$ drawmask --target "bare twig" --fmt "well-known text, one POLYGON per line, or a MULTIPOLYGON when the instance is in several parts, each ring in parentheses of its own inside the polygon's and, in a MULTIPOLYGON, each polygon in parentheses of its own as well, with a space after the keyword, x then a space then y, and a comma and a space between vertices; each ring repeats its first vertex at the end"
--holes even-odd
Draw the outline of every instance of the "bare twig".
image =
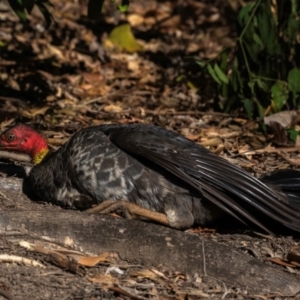
POLYGON ((25 154, 15 153, 16 152, 1 151, 0 149, 0 158, 3 159, 10 159, 18 161, 26 162, 30 162, 31 160, 30 156, 25 154))

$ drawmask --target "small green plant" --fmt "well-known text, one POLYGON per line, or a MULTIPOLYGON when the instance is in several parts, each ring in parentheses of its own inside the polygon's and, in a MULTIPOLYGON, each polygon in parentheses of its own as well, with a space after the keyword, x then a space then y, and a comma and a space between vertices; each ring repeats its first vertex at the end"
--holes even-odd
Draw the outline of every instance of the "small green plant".
POLYGON ((238 14, 238 24, 240 32, 235 49, 225 49, 212 61, 195 60, 199 65, 209 74, 216 83, 219 89, 219 93, 227 100, 226 106, 219 107, 227 111, 236 106, 243 106, 249 118, 258 115, 262 117, 269 112, 278 112, 287 106, 296 108, 300 102, 300 61, 299 57, 300 49, 299 45, 300 33, 300 2, 296 0, 287 1, 277 0, 274 6, 270 0, 257 0, 244 6, 238 14), (228 56, 233 53, 231 60, 228 56))

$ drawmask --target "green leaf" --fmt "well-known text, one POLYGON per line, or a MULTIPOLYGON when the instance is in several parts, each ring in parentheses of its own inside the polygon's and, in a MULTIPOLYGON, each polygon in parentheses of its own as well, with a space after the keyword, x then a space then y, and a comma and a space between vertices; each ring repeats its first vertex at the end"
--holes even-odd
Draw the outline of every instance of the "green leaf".
POLYGON ((289 131, 288 129, 288 132, 290 140, 294 141, 295 143, 298 135, 298 131, 294 129, 290 129, 289 131))
POLYGON ((256 43, 257 44, 259 45, 259 51, 263 50, 264 49, 264 45, 262 41, 259 36, 255 33, 253 35, 253 39, 256 43))
POLYGON ((202 66, 202 68, 206 66, 207 62, 203 60, 198 60, 198 59, 195 61, 197 65, 198 64, 201 68, 202 66))
POLYGON ((252 21, 254 26, 255 27, 257 28, 259 26, 258 21, 256 16, 255 14, 252 21))
POLYGON ((257 84, 259 87, 260 88, 264 91, 267 92, 269 91, 269 88, 265 81, 263 81, 259 78, 258 77, 256 81, 257 83, 257 84))
POLYGON ((27 17, 26 13, 25 12, 23 4, 21 0, 20 1, 16 0, 8 0, 9 3, 12 8, 16 14, 20 19, 20 20, 25 21, 27 17))
POLYGON ((110 34, 108 39, 115 45, 131 53, 134 52, 143 50, 143 48, 136 40, 131 30, 131 28, 129 24, 123 24, 119 26, 118 26, 112 30, 110 34))
POLYGON ((262 120, 264 118, 265 110, 264 108, 257 99, 258 98, 254 97, 253 100, 256 104, 258 109, 259 116, 262 120))
POLYGON ((238 16, 238 21, 242 26, 246 24, 249 20, 250 12, 254 5, 253 4, 253 3, 249 4, 248 4, 243 7, 242 8, 239 13, 238 16))
POLYGON ((118 4, 118 9, 122 12, 126 12, 128 10, 129 4, 129 0, 122 0, 122 2, 119 6, 118 4))
POLYGON ((291 14, 289 17, 288 24, 289 29, 295 31, 299 29, 299 22, 297 20, 295 15, 291 14))
POLYGON ((271 55, 277 54, 279 48, 278 45, 278 41, 277 26, 275 22, 275 18, 274 15, 271 10, 271 4, 267 1, 262 1, 256 14, 258 19, 258 24, 257 28, 258 28, 259 37, 264 46, 263 49, 267 49, 265 50, 271 55))
POLYGON ((214 70, 210 64, 208 64, 207 69, 212 78, 220 85, 221 85, 221 81, 220 80, 216 74, 214 70))
POLYGON ((244 47, 247 49, 247 53, 248 53, 253 62, 257 62, 257 58, 261 48, 260 47, 258 44, 254 43, 253 44, 253 39, 250 39, 252 40, 246 43, 244 40, 243 43, 244 47))
POLYGON ((221 93, 223 97, 223 98, 228 99, 228 95, 229 89, 228 88, 228 84, 224 84, 222 85, 222 89, 221 93))
POLYGON ((244 104, 245 110, 248 118, 251 119, 252 119, 253 115, 253 102, 249 99, 246 99, 242 100, 244 104))
POLYGON ((289 87, 293 94, 300 92, 300 69, 295 67, 289 72, 287 80, 288 82, 289 87))
POLYGON ((269 39, 270 35, 270 30, 271 30, 270 26, 269 17, 267 16, 266 15, 265 11, 260 10, 260 11, 258 15, 258 21, 260 25, 258 28, 259 32, 260 32, 260 36, 262 40, 266 45, 266 43, 269 39))
POLYGON ((214 70, 216 74, 223 83, 228 84, 229 82, 228 78, 227 77, 223 71, 222 71, 218 65, 218 64, 215 63, 214 66, 214 70))
POLYGON ((250 80, 252 81, 248 82, 248 85, 250 89, 252 94, 254 95, 255 94, 255 90, 254 89, 256 81, 254 80, 250 80))
POLYGON ((104 0, 89 0, 88 5, 88 17, 91 19, 98 19, 100 17, 104 2, 104 0))
POLYGON ((296 19, 299 18, 295 15, 294 14, 290 14, 288 22, 287 28, 285 28, 286 34, 291 42, 295 39, 296 39, 298 33, 300 28, 299 21, 296 19))
POLYGON ((176 79, 176 82, 180 82, 186 79, 186 75, 184 74, 179 75, 176 79))
POLYGON ((241 77, 240 74, 238 66, 239 64, 237 57, 235 57, 233 61, 233 66, 232 71, 230 75, 230 81, 232 85, 234 92, 236 92, 243 89, 243 82, 241 77))
POLYGON ((238 90, 237 74, 236 73, 234 69, 230 75, 230 78, 229 79, 234 92, 237 92, 238 90))
POLYGON ((224 51, 223 51, 221 55, 221 61, 220 66, 221 70, 224 70, 222 71, 226 70, 227 66, 228 58, 228 53, 224 51))
POLYGON ((276 81, 271 88, 271 92, 272 100, 271 105, 272 103, 272 108, 273 108, 275 112, 277 112, 281 111, 283 106, 285 105, 288 98, 288 95, 289 91, 286 83, 285 83, 281 81, 276 81))

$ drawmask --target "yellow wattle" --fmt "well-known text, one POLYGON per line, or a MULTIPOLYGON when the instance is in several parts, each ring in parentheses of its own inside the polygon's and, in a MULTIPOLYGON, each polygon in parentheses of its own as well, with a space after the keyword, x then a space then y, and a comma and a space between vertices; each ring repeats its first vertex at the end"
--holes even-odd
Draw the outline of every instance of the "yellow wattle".
POLYGON ((50 150, 46 148, 41 150, 36 154, 34 155, 32 161, 34 165, 36 165, 42 162, 42 161, 48 153, 49 151, 50 150))

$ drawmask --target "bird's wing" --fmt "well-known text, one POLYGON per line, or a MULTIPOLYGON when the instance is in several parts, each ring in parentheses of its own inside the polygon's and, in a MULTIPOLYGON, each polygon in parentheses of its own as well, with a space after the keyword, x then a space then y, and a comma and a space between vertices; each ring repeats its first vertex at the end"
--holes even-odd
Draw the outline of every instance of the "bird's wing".
POLYGON ((112 143, 124 151, 137 158, 140 156, 146 158, 151 162, 162 167, 175 175, 182 180, 200 191, 204 197, 217 205, 222 209, 240 220, 250 221, 268 231, 264 225, 255 216, 255 212, 258 211, 288 227, 300 232, 300 211, 287 204, 284 196, 266 185, 245 171, 197 144, 175 133, 159 127, 146 125, 135 124, 133 125, 102 125, 98 128, 109 137, 112 143))
POLYGON ((288 169, 282 169, 270 174, 265 175, 260 179, 268 185, 271 186, 279 187, 280 191, 284 192, 287 197, 288 202, 291 206, 297 208, 295 209, 300 209, 300 171, 296 170, 288 169))

